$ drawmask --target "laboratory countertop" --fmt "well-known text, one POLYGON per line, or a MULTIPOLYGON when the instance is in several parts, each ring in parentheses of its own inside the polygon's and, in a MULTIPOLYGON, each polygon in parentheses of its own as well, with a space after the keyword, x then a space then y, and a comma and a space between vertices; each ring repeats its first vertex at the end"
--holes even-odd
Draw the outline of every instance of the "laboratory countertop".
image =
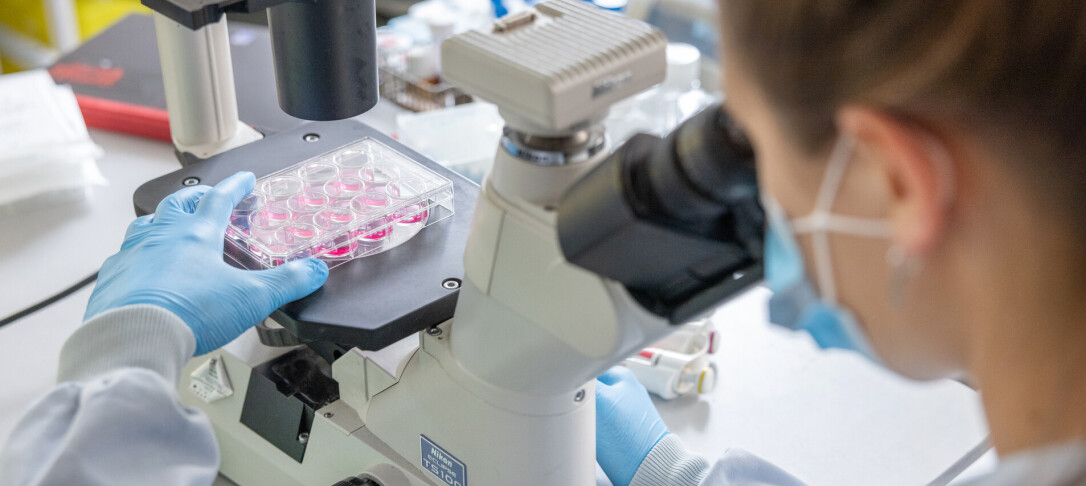
MULTIPOLYGON (((736 298, 714 313, 721 346, 713 358, 718 368, 718 385, 712 394, 656 402, 668 427, 695 450, 712 458, 730 447, 741 447, 776 463, 812 485, 898 485, 947 484, 987 451, 984 419, 976 393, 958 382, 947 381, 919 384, 898 378, 845 352, 819 352, 806 336, 770 328, 763 308, 769 292, 759 287, 736 298)), ((115 252, 134 213, 130 196, 141 183, 179 168, 169 145, 92 129, 91 137, 106 150, 99 164, 110 185, 99 189, 83 204, 54 207, 0 219, 5 229, 0 232, 0 318, 54 295, 95 272, 106 257, 115 252)), ((27 408, 52 388, 62 342, 78 326, 91 291, 90 286, 0 330, 0 424, 0 442, 4 441, 27 408)), ((385 132, 391 130, 393 114, 386 106, 368 114, 363 119, 385 132)), ((991 455, 969 473, 991 469, 991 455)))

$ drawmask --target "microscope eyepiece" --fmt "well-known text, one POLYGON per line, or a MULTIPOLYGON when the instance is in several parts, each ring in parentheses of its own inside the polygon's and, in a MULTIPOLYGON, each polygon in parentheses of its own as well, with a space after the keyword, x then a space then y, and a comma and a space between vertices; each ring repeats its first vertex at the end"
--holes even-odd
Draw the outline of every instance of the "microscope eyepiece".
POLYGON ((753 149, 742 132, 717 104, 688 119, 666 138, 637 134, 568 191, 558 210, 558 230, 561 247, 568 261, 623 284, 645 308, 676 323, 685 322, 760 279, 764 216, 759 204, 753 149))
POLYGON ((717 104, 688 119, 663 140, 649 135, 637 135, 634 146, 643 147, 638 154, 629 153, 619 162, 626 165, 626 173, 630 180, 630 197, 637 202, 638 215, 666 225, 673 225, 700 233, 712 230, 706 226, 715 225, 723 214, 728 212, 730 204, 738 199, 756 196, 757 187, 755 177, 753 151, 746 139, 717 104))

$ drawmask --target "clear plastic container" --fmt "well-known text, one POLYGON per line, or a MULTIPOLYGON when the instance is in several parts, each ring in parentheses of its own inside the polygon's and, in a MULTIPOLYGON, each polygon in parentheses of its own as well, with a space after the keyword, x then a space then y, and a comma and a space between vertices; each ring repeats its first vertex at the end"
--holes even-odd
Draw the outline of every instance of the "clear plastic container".
POLYGON ((495 105, 482 102, 473 103, 424 113, 405 113, 397 115, 397 132, 401 142, 446 167, 451 169, 480 184, 492 165, 504 124, 495 105))
POLYGON ((453 214, 453 188, 451 182, 376 140, 368 138, 328 153, 299 163, 259 179, 253 194, 246 198, 234 209, 226 237, 228 255, 244 267, 254 269, 273 267, 294 260, 313 256, 323 259, 332 267, 350 260, 388 250, 408 240, 424 228, 453 214))
POLYGON ((404 108, 414 112, 425 112, 470 103, 473 99, 469 94, 450 84, 440 80, 427 80, 418 77, 407 70, 398 70, 390 68, 380 68, 379 89, 381 97, 392 101, 404 108))

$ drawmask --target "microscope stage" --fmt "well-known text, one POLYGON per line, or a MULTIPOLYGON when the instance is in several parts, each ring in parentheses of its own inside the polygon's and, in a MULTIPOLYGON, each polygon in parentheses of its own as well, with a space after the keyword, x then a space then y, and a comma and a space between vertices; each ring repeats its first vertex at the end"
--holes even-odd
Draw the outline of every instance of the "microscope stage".
POLYGON ((353 120, 312 123, 262 139, 145 183, 134 194, 135 213, 142 215, 152 213, 162 199, 187 185, 203 184, 212 185, 239 171, 251 171, 259 178, 300 162, 366 138, 377 140, 452 182, 455 208, 453 215, 430 226, 394 249, 349 261, 332 269, 324 286, 312 295, 278 309, 271 317, 302 341, 322 341, 369 350, 381 349, 413 333, 452 318, 463 273, 463 256, 479 188, 471 181, 411 150, 363 123, 353 120))

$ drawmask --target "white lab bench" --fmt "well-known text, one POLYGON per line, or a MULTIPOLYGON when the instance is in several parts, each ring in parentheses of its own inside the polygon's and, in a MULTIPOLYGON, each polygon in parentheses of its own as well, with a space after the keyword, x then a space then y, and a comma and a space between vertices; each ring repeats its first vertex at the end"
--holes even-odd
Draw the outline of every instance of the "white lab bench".
MULTIPOLYGON (((714 358, 719 371, 718 387, 711 395, 656 402, 668 426, 694 449, 711 457, 731 447, 742 447, 776 463, 813 485, 903 485, 946 484, 987 450, 984 420, 976 393, 955 381, 919 384, 900 379, 845 353, 819 353, 805 336, 769 328, 763 306, 769 292, 759 288, 736 298, 714 314, 721 345, 714 358)), ((106 150, 99 165, 110 182, 83 205, 68 205, 0 219, 0 316, 6 316, 55 294, 93 273, 119 246, 126 227, 134 216, 131 195, 141 183, 179 168, 169 145, 92 129, 91 137, 106 150)), ((84 289, 0 330, 0 440, 4 442, 25 410, 52 388, 61 344, 79 324, 92 286, 84 289)), ((384 105, 362 117, 380 130, 391 130, 393 109, 384 105)), ((994 461, 990 455, 970 472, 988 470, 994 461)))

